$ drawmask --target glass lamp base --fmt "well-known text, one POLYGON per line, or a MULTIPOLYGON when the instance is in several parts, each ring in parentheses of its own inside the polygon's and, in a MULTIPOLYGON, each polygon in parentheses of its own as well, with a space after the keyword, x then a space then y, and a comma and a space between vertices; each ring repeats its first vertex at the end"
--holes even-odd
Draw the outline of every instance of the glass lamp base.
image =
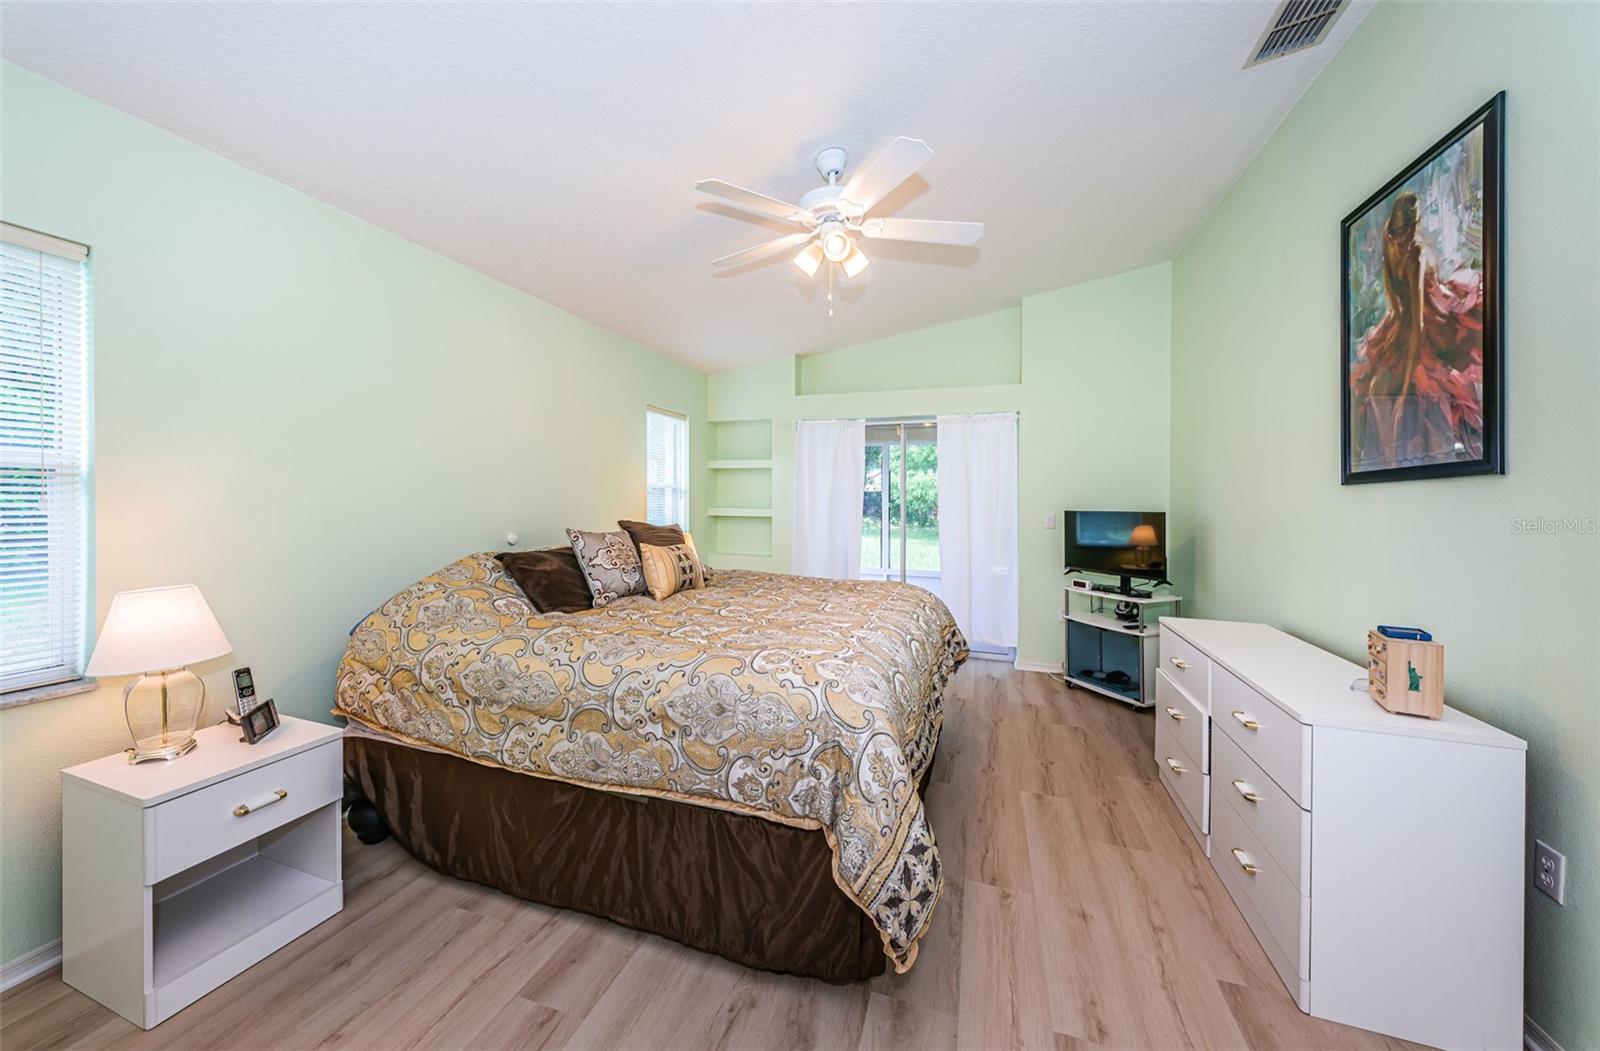
POLYGON ((169 761, 180 757, 196 747, 198 743, 193 735, 181 740, 172 734, 172 739, 164 740, 159 737, 147 739, 137 743, 137 747, 126 750, 129 764, 136 764, 149 761, 162 760, 169 761))
POLYGON ((130 753, 130 762, 137 763, 149 760, 170 760, 181 756, 195 746, 194 736, 204 701, 204 682, 186 669, 170 669, 145 674, 129 684, 125 692, 125 709, 129 730, 134 746, 130 753))

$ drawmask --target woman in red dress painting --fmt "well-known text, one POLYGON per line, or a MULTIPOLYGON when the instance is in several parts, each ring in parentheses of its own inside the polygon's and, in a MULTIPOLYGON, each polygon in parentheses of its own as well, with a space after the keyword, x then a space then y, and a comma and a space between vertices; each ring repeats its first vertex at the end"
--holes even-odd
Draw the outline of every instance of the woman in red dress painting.
POLYGON ((1398 193, 1383 231, 1383 282, 1388 311, 1362 338, 1350 370, 1352 469, 1361 470, 1475 459, 1483 455, 1483 334, 1482 275, 1465 268, 1440 281, 1435 262, 1418 239, 1418 196, 1412 191, 1398 193))

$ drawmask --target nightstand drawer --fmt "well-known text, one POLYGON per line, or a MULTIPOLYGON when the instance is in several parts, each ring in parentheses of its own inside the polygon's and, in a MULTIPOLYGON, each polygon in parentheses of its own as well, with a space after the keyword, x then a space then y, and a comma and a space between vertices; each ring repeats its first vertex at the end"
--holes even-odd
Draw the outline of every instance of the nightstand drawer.
POLYGON ((342 745, 337 738, 323 744, 164 802, 152 808, 154 837, 146 852, 146 883, 153 884, 342 797, 342 745))

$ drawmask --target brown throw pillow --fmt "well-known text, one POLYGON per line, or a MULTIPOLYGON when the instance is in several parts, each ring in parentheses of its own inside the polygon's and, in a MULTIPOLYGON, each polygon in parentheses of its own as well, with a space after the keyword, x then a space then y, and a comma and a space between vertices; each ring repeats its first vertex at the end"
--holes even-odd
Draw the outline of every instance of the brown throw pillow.
POLYGON ((684 533, 680 526, 674 525, 656 525, 639 521, 618 520, 618 526, 629 534, 635 546, 642 553, 642 545, 672 546, 684 543, 684 533))
POLYGON ((592 597, 587 580, 572 548, 553 548, 524 552, 506 552, 496 556, 537 611, 544 612, 574 612, 592 608, 592 597))
POLYGON ((646 586, 652 597, 659 601, 675 593, 704 586, 703 570, 692 546, 686 543, 669 546, 642 545, 642 567, 646 586))
MULTIPOLYGON (((630 535, 639 551, 643 562, 643 545, 667 547, 685 544, 694 550, 697 560, 699 556, 692 534, 676 525, 656 525, 635 521, 619 520, 618 525, 630 535)), ((713 570, 702 562, 701 566, 705 585, 712 582, 713 570)))

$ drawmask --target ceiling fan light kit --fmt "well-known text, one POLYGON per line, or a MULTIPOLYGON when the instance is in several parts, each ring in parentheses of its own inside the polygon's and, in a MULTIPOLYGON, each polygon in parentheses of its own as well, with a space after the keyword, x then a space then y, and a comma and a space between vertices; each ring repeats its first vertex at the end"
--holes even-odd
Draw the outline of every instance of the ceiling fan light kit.
POLYGON ((867 268, 870 260, 863 252, 852 246, 851 252, 842 262, 842 267, 847 277, 854 278, 867 268))
POLYGON ((823 259, 823 251, 820 245, 815 241, 811 241, 800 253, 795 256, 793 261, 796 266, 809 277, 814 277, 823 259))
POLYGON ((718 197, 746 211, 790 222, 804 229, 714 260, 711 266, 721 269, 749 264, 802 245, 793 264, 811 278, 825 262, 838 265, 847 277, 854 278, 864 271, 871 261, 858 245, 858 237, 960 246, 974 246, 982 236, 983 224, 974 222, 867 218, 867 213, 930 160, 934 152, 921 140, 898 136, 876 158, 840 185, 849 158, 844 148, 830 147, 817 154, 816 167, 826 183, 802 195, 798 206, 721 180, 701 180, 695 188, 718 197))
POLYGON ((828 221, 819 228, 818 242, 821 246, 825 257, 832 262, 843 262, 854 249, 854 244, 842 223, 835 221, 828 221))

